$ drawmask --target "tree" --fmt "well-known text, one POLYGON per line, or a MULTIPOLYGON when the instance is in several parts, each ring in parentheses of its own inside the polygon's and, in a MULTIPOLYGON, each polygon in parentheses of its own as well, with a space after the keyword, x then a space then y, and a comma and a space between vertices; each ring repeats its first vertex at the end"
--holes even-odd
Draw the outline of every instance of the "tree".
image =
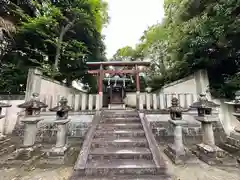
POLYGON ((240 48, 239 44, 240 26, 239 15, 240 3, 236 0, 222 1, 208 0, 165 0, 164 9, 165 7, 165 17, 162 23, 154 25, 146 30, 141 38, 141 42, 138 46, 142 47, 141 52, 145 58, 150 58, 153 62, 152 72, 154 71, 151 82, 152 85, 156 90, 165 84, 182 78, 200 69, 207 69, 210 79, 211 91, 214 96, 219 97, 231 97, 236 90, 240 88, 239 84, 240 80, 238 73, 240 68, 239 52, 240 48), (165 69, 160 68, 165 66, 165 69))
MULTIPOLYGON (((5 6, 12 20, 14 15, 14 23, 17 29, 16 34, 14 34, 14 45, 11 50, 4 55, 1 62, 6 65, 1 67, 13 67, 22 71, 23 75, 21 79, 21 84, 25 85, 26 81, 27 73, 29 67, 37 67, 41 69, 45 75, 52 77, 53 75, 58 81, 66 82, 69 86, 73 80, 81 80, 91 78, 86 76, 87 67, 85 64, 86 61, 101 61, 105 59, 104 56, 105 47, 103 42, 103 38, 101 34, 102 29, 108 21, 107 8, 107 4, 99 0, 73 0, 69 1, 65 0, 51 1, 50 0, 28 1, 24 4, 17 4, 17 0, 13 1, 5 6)), ((93 79, 90 85, 95 85, 93 79)), ((17 87, 19 83, 12 83, 17 87)), ((5 76, 3 73, 2 77, 4 80, 5 76)), ((14 81, 18 78, 13 77, 14 81)), ((15 89, 20 89, 16 87, 15 89)))
POLYGON ((123 47, 117 50, 113 57, 113 60, 122 61, 129 61, 134 60, 135 55, 135 51, 132 47, 128 46, 124 46, 126 47, 123 47))

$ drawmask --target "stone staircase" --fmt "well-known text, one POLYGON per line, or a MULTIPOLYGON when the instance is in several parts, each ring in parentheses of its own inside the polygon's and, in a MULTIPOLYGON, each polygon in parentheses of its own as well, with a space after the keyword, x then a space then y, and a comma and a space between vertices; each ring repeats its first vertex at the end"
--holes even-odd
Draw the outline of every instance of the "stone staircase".
POLYGON ((136 111, 120 110, 106 110, 108 111, 103 111, 101 117, 98 122, 95 118, 93 124, 87 135, 78 159, 75 166, 73 176, 72 174, 71 180, 90 179, 100 179, 104 180, 117 179, 121 180, 126 179, 147 179, 151 180, 155 179, 162 180, 168 180, 170 179, 166 171, 167 169, 165 163, 161 158, 159 160, 160 155, 155 143, 155 147, 151 141, 153 137, 152 132, 148 132, 145 124, 136 111), (151 138, 148 138, 150 134, 151 138))

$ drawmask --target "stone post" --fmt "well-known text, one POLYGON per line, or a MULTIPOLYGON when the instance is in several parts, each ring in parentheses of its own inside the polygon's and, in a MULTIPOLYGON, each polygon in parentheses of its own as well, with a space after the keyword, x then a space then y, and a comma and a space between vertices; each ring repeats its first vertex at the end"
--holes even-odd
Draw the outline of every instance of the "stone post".
POLYGON ((69 106, 67 104, 68 100, 64 97, 62 97, 59 102, 59 105, 49 110, 55 112, 56 112, 56 119, 54 122, 57 126, 57 137, 56 144, 48 153, 48 155, 59 156, 64 156, 67 150, 68 150, 68 146, 66 142, 67 136, 67 124, 70 120, 68 116, 68 112, 74 110, 69 106))
POLYGON ((88 110, 93 110, 93 95, 91 94, 89 94, 88 103, 88 110))
POLYGON ((213 128, 213 123, 216 123, 218 120, 218 115, 214 116, 212 112, 214 107, 215 108, 220 106, 211 101, 208 101, 206 94, 201 93, 199 97, 197 102, 193 103, 190 107, 196 109, 197 109, 198 115, 194 117, 196 120, 201 122, 202 132, 202 142, 201 144, 197 144, 197 149, 195 150, 195 154, 203 161, 211 165, 216 164, 214 165, 219 165, 236 166, 237 162, 233 157, 228 155, 225 151, 215 145, 215 142, 213 128))
POLYGON ((81 102, 81 110, 86 110, 87 98, 87 94, 83 93, 82 95, 81 102))
POLYGON ((156 110, 157 110, 157 95, 155 94, 152 95, 153 109, 156 110))
POLYGON ((165 150, 164 151, 167 156, 176 164, 183 164, 186 162, 190 162, 190 160, 194 159, 193 156, 188 149, 184 146, 183 142, 182 131, 182 127, 183 125, 187 125, 187 122, 182 119, 182 112, 189 110, 187 109, 182 108, 179 104, 179 100, 175 97, 173 97, 171 101, 172 106, 167 109, 169 111, 171 120, 169 120, 169 123, 172 125, 174 133, 174 140, 173 144, 169 144, 165 150))
POLYGON ((141 94, 139 96, 139 110, 143 110, 143 106, 144 102, 143 104, 143 98, 141 94))
MULTIPOLYGON (((10 106, 12 105, 0 102, 0 120, 6 117, 4 116, 6 115, 2 115, 2 108, 12 107, 10 106)), ((3 124, 3 130, 4 131, 0 132, 0 140, 6 139, 5 138, 4 134, 5 130, 4 124, 6 123, 3 123, 3 124)))

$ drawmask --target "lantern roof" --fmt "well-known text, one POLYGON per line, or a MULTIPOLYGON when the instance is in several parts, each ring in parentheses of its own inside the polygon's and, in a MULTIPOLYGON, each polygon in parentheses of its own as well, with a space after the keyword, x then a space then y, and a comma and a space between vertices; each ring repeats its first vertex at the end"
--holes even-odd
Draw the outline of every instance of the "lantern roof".
POLYGON ((39 94, 38 93, 34 93, 33 92, 32 97, 30 100, 23 103, 17 106, 20 108, 33 109, 39 109, 48 107, 48 105, 44 104, 46 103, 41 102, 39 98, 39 94))
POLYGON ((198 101, 193 103, 190 107, 193 108, 212 108, 219 107, 219 105, 211 101, 208 101, 207 96, 206 98, 206 94, 202 93, 199 95, 198 101))
POLYGON ((6 103, 0 102, 0 108, 11 107, 12 105, 6 103))
POLYGON ((67 98, 63 97, 61 97, 60 101, 59 99, 59 104, 58 105, 54 107, 49 109, 49 111, 58 112, 58 111, 67 112, 72 110, 72 108, 71 107, 67 105, 68 101, 67 98))
POLYGON ((179 98, 173 97, 171 101, 172 106, 166 109, 169 111, 173 113, 178 113, 188 111, 188 109, 184 108, 179 105, 179 100, 177 99, 179 98))

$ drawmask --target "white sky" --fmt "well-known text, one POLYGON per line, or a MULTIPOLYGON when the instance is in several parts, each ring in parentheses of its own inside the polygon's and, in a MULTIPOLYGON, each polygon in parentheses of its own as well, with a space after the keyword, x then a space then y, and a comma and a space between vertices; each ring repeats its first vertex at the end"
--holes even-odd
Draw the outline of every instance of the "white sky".
POLYGON ((148 26, 150 26, 156 23, 161 21, 164 15, 163 4, 163 0, 106 0, 109 5, 109 10, 110 22, 106 29, 103 30, 103 34, 106 36, 105 43, 107 47, 106 51, 108 58, 112 57, 119 48, 129 45, 133 47, 138 43, 139 39, 143 34, 144 30, 146 30, 148 26))

